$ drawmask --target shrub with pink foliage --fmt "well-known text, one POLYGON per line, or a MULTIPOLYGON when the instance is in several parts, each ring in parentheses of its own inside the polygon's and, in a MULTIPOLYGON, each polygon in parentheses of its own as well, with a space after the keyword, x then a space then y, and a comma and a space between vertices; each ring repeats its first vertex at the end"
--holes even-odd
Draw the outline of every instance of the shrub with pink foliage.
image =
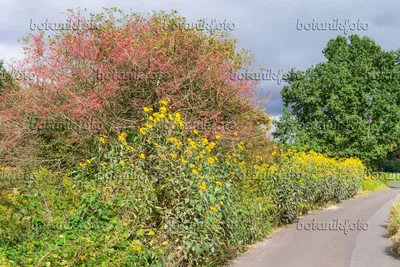
MULTIPOLYGON (((109 133, 118 132, 121 128, 136 127, 142 120, 142 107, 155 107, 160 99, 170 98, 173 110, 181 112, 185 122, 189 123, 206 119, 217 123, 230 122, 238 128, 233 131, 241 132, 240 136, 251 136, 255 125, 262 124, 269 126, 269 117, 250 104, 257 86, 256 82, 233 80, 229 78, 231 73, 247 66, 251 63, 251 56, 245 50, 240 53, 235 52, 236 41, 223 32, 211 35, 198 30, 172 30, 164 25, 170 23, 184 23, 185 19, 174 13, 156 12, 149 16, 144 16, 137 14, 124 14, 115 8, 111 8, 100 14, 92 14, 86 19, 79 10, 70 12, 68 17, 72 22, 95 23, 99 29, 82 31, 61 30, 49 37, 43 32, 34 32, 25 37, 25 57, 20 61, 13 64, 14 69, 35 74, 36 80, 20 80, 18 90, 5 88, 0 114, 2 138, 0 146, 20 150, 14 155, 20 155, 40 143, 44 157, 56 157, 69 151, 82 151, 96 132, 91 126, 85 134, 70 131, 39 133, 29 127, 34 117, 34 124, 50 121, 73 123, 88 121, 99 125, 98 132, 109 133), (121 74, 131 73, 135 79, 120 78, 121 74), (54 149, 54 140, 58 140, 57 150, 49 151, 49 143, 54 149)), ((213 129, 201 134, 210 135, 220 134, 213 129)), ((38 156, 37 152, 29 154, 38 156)))

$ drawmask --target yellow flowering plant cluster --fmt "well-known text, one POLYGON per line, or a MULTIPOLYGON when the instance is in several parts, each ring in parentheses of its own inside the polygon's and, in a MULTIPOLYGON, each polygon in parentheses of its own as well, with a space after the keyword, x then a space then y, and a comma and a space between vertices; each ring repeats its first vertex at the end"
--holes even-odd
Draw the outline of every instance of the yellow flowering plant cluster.
MULTIPOLYGON (((181 114, 171 110, 168 99, 160 100, 158 109, 151 107, 143 107, 144 122, 134 131, 121 132, 116 139, 102 135, 99 136, 99 156, 91 159, 91 163, 83 162, 78 168, 79 180, 91 181, 95 188, 107 187, 107 183, 124 184, 122 191, 131 190, 136 201, 131 200, 130 209, 140 208, 146 215, 134 217, 149 218, 149 221, 141 221, 150 229, 157 228, 152 236, 147 236, 141 241, 142 246, 134 253, 138 254, 151 250, 150 242, 162 243, 166 236, 175 241, 163 247, 163 253, 174 255, 175 247, 182 247, 187 262, 195 265, 208 261, 213 257, 221 257, 211 252, 230 242, 227 238, 238 234, 238 224, 242 219, 237 219, 235 224, 230 223, 235 216, 238 218, 246 214, 237 209, 241 189, 238 182, 244 163, 240 155, 245 146, 243 142, 237 144, 235 150, 227 153, 219 146, 223 136, 218 135, 211 139, 200 135, 196 130, 188 131, 183 123, 181 114), (139 205, 137 201, 146 198, 146 202, 139 205), (207 240, 201 237, 207 235, 207 240)), ((259 231, 263 230, 257 226, 252 226, 259 231)), ((243 246, 238 238, 237 245, 243 246)), ((245 204, 242 209, 248 209, 245 204)), ((135 248, 139 247, 135 242, 135 248)))
MULTIPOLYGON (((364 177, 366 168, 359 159, 352 158, 337 160, 313 151, 305 152, 298 152, 289 148, 287 151, 280 150, 276 163, 268 166, 265 163, 255 164, 251 169, 247 170, 247 174, 256 185, 259 184, 263 191, 267 192, 273 201, 273 206, 279 222, 291 222, 299 216, 308 212, 309 210, 317 208, 329 202, 337 202, 355 195, 360 188, 364 177)), ((276 156, 276 149, 275 151, 272 156, 276 156)))
POLYGON ((48 237, 38 253, 18 256, 25 267, 37 261, 47 253, 48 247, 57 246, 49 262, 67 262, 73 265, 102 266, 106 257, 108 264, 140 266, 206 266, 213 262, 221 262, 226 258, 226 251, 242 251, 245 247, 265 237, 274 226, 290 222, 311 210, 330 202, 340 201, 354 195, 358 190, 363 179, 368 180, 364 165, 357 159, 333 159, 312 151, 306 153, 276 147, 267 155, 255 155, 250 159, 246 153, 250 144, 246 142, 232 141, 227 147, 224 136, 206 137, 195 129, 187 130, 180 113, 172 110, 168 98, 159 101, 159 107, 142 107, 143 119, 136 129, 121 130, 116 136, 101 134, 96 137, 98 152, 89 158, 83 158, 69 176, 59 178, 58 184, 44 190, 47 180, 56 182, 55 176, 41 170, 35 181, 39 188, 30 188, 31 195, 14 191, 4 196, 7 206, 0 205, 0 226, 7 230, 0 232, 7 244, 22 244, 16 250, 11 246, 0 246, 0 257, 9 251, 31 251, 26 247, 40 236, 48 237), (25 228, 26 236, 15 235, 10 225, 19 231, 25 228), (55 227, 60 235, 54 235, 54 231, 48 230, 48 226, 55 227), (26 223, 31 224, 31 229, 27 229, 26 223), (80 256, 76 258, 76 251, 80 251, 80 256), (62 226, 69 230, 58 230, 62 226))

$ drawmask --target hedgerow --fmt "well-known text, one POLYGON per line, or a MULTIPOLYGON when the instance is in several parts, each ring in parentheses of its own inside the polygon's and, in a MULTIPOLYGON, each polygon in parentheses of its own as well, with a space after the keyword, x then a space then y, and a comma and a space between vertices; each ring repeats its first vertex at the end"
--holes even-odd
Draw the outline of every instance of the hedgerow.
POLYGON ((264 164, 260 155, 254 159, 255 164, 244 160, 246 144, 242 142, 236 143, 230 151, 221 145, 225 136, 218 135, 210 139, 199 135, 198 131, 189 132, 185 128, 180 113, 172 111, 169 100, 161 100, 158 110, 143 106, 142 113, 144 121, 138 128, 119 133, 118 138, 100 134, 97 140, 98 151, 90 158, 84 159, 70 174, 54 173, 42 168, 36 172, 34 181, 2 197, 0 209, 0 252, 4 261, 11 265, 33 266, 41 261, 49 266, 204 266, 218 265, 267 235, 273 226, 293 221, 301 214, 330 201, 339 201, 354 195, 361 183, 363 166, 360 161, 353 159, 338 161, 313 152, 303 153, 276 150, 272 156, 276 158, 273 165, 264 164))

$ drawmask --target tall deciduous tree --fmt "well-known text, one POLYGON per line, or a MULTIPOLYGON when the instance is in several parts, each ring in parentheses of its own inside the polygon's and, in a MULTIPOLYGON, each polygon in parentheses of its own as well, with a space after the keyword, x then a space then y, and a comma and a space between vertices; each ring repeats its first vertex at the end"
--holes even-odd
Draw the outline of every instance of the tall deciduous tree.
POLYGON ((352 156, 358 157, 369 163, 386 156, 389 151, 395 150, 399 143, 400 129, 400 77, 399 64, 400 50, 392 51, 385 51, 370 38, 352 35, 347 38, 340 36, 329 41, 323 53, 327 60, 309 68, 304 72, 293 69, 286 75, 285 79, 290 85, 283 88, 282 93, 285 108, 284 113, 280 121, 276 123, 277 129, 273 136, 285 144, 294 146, 301 150, 313 149, 331 156, 347 157, 352 156))

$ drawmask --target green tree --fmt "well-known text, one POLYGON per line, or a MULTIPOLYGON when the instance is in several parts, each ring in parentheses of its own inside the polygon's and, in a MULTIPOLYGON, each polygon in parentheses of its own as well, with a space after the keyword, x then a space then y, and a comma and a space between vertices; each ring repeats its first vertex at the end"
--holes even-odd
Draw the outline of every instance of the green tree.
POLYGON ((399 143, 400 109, 400 79, 399 62, 400 50, 392 51, 385 51, 369 37, 360 37, 356 35, 352 35, 347 38, 340 36, 329 41, 326 48, 322 51, 327 60, 309 68, 304 72, 293 69, 286 75, 284 80, 289 83, 281 92, 284 103, 284 112, 280 121, 275 123, 277 128, 274 137, 284 144, 295 147, 300 150, 308 150, 312 149, 330 156, 349 157, 357 157, 370 164, 385 157, 387 153, 396 149, 399 143))

